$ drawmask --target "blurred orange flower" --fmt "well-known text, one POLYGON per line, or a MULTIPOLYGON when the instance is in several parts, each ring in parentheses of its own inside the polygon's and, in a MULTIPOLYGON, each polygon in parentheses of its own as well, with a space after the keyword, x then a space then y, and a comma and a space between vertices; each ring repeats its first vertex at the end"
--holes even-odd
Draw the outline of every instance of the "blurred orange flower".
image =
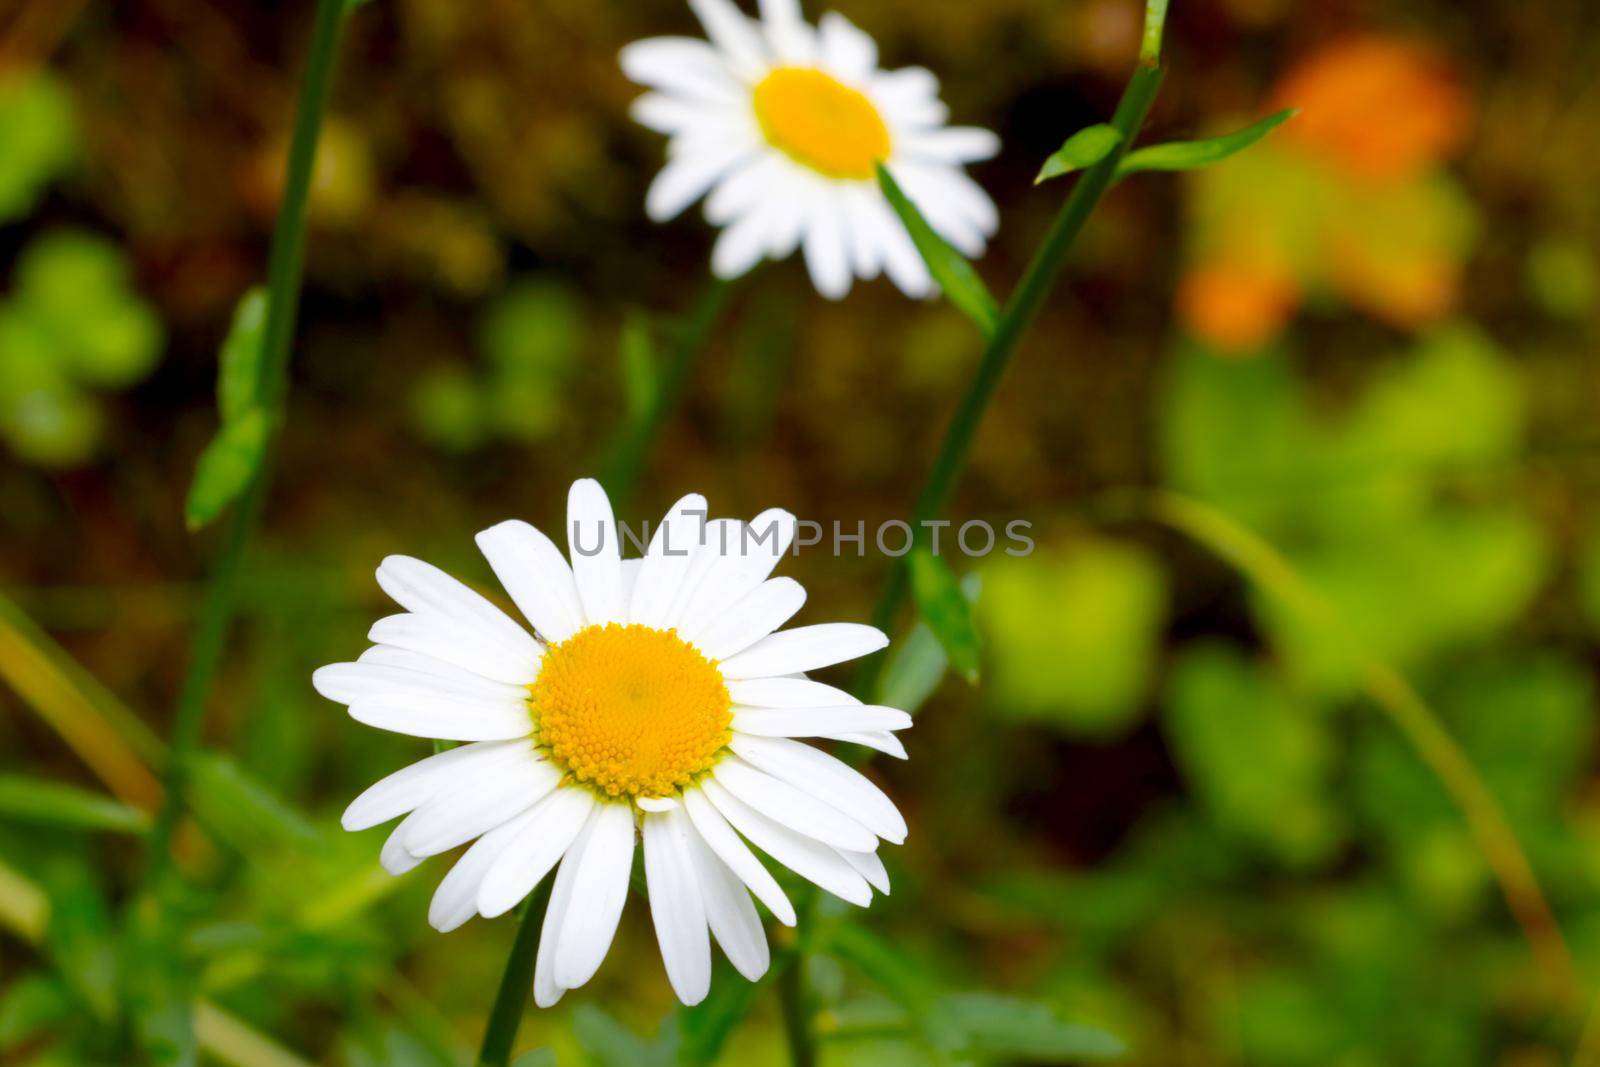
POLYGON ((1354 177, 1383 182, 1412 177, 1448 156, 1464 140, 1469 114, 1464 94, 1446 61, 1420 45, 1378 37, 1354 37, 1331 45, 1295 66, 1281 81, 1273 96, 1273 108, 1298 107, 1301 114, 1283 131, 1286 139, 1354 177))
POLYGON ((1335 42, 1296 65, 1270 94, 1272 108, 1297 107, 1301 110, 1274 138, 1223 164, 1195 174, 1189 238, 1191 263, 1177 295, 1177 313, 1189 330, 1223 353, 1245 354, 1259 350, 1279 334, 1309 296, 1332 298, 1405 330, 1422 328, 1447 314, 1454 304, 1460 270, 1477 228, 1472 203, 1441 164, 1466 136, 1469 106, 1447 63, 1421 46, 1368 35, 1335 42))

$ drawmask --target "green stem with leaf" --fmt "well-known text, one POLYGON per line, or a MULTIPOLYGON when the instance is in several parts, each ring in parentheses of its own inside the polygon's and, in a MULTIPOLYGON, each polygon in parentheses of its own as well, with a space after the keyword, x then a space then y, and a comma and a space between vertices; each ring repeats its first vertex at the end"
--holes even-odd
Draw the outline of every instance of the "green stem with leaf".
MULTIPOLYGON (((936 459, 913 508, 912 525, 918 544, 926 544, 926 522, 937 518, 946 507, 969 458, 973 440, 1018 347, 1039 314, 1079 233, 1117 176, 1119 164, 1142 125, 1164 76, 1155 55, 1143 56, 1117 106, 1111 124, 1120 136, 1101 158, 1083 173, 1029 264, 1024 275, 987 334, 987 343, 975 373, 946 429, 936 459)), ((909 589, 909 576, 904 566, 895 566, 873 613, 873 624, 889 631, 909 589)), ((869 692, 883 664, 881 655, 864 661, 857 675, 857 693, 869 692)))
POLYGON ((287 391, 290 348, 295 326, 302 272, 306 220, 316 149, 331 89, 339 38, 348 6, 347 0, 318 0, 309 53, 288 154, 282 201, 272 240, 269 262, 267 315, 255 386, 258 407, 267 413, 266 440, 242 494, 228 520, 221 549, 213 565, 179 699, 164 779, 165 797, 149 839, 147 884, 155 884, 169 867, 172 834, 183 813, 188 760, 199 743, 206 705, 220 664, 234 610, 244 555, 259 523, 270 478, 269 444, 276 431, 287 391))

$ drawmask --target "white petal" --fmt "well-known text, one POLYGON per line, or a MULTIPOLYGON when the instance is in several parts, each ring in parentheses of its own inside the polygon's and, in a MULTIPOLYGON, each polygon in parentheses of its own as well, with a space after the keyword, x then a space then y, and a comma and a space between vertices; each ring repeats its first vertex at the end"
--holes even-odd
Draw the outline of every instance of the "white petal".
POLYGON ((525 689, 483 679, 468 683, 421 672, 369 663, 332 664, 313 673, 313 683, 320 694, 350 706, 350 715, 358 721, 383 729, 415 736, 470 741, 507 739, 531 734, 532 724, 525 697, 525 689))
POLYGON ((911 717, 901 710, 882 706, 851 705, 813 708, 749 708, 735 705, 732 724, 734 730, 745 734, 768 737, 823 737, 842 732, 866 732, 899 730, 911 727, 911 717))
POLYGON ((380 851, 379 862, 383 869, 391 875, 397 876, 412 870, 422 862, 423 857, 416 856, 405 849, 402 840, 407 823, 403 820, 389 835, 380 851))
POLYGON ((938 80, 927 68, 909 67, 891 71, 879 71, 873 75, 871 82, 871 96, 881 111, 885 112, 899 125, 922 127, 943 125, 948 119, 948 108, 938 99, 938 80))
POLYGON ((567 851, 583 828, 595 805, 593 794, 582 787, 557 788, 531 809, 522 821, 522 828, 483 877, 475 897, 477 909, 486 917, 495 917, 515 907, 540 881, 567 851))
POLYGON ((540 650, 529 634, 486 598, 431 564, 411 557, 393 555, 384 559, 377 570, 377 582, 387 594, 408 611, 421 615, 441 615, 514 650, 521 649, 536 660, 540 650))
POLYGON ((564 856, 555 878, 542 927, 536 962, 533 992, 536 1005, 546 1009, 560 1000, 567 987, 560 984, 555 977, 556 948, 573 909, 573 891, 577 873, 599 811, 597 805, 564 856))
POLYGON ((740 528, 739 535, 729 549, 704 575, 679 620, 681 633, 698 633, 767 578, 793 542, 798 522, 792 514, 782 509, 768 509, 740 528))
POLYGON ((834 12, 826 12, 819 21, 819 35, 821 55, 824 63, 830 71, 842 80, 860 85, 866 83, 877 68, 877 47, 872 38, 851 23, 844 17, 834 12))
POLYGON ((731 872, 761 900, 779 921, 788 926, 794 926, 797 920, 794 908, 776 881, 757 857, 753 854, 699 788, 684 790, 684 808, 700 836, 731 872))
POLYGON ((603 960, 612 941, 625 903, 634 848, 634 825, 631 805, 619 803, 600 803, 588 826, 588 839, 576 873, 572 892, 578 904, 569 915, 558 940, 555 961, 555 981, 569 990, 582 985, 591 978, 603 960))
POLYGON ((725 280, 740 277, 759 263, 765 254, 768 217, 758 208, 750 211, 727 227, 719 234, 712 251, 711 265, 714 275, 725 280))
POLYGON ((720 813, 742 834, 777 861, 818 886, 848 902, 864 907, 871 903, 871 888, 837 851, 813 839, 797 833, 763 815, 736 798, 715 780, 702 781, 701 788, 720 813))
POLYGON ((851 269, 856 276, 863 279, 874 279, 881 272, 884 258, 883 250, 888 242, 881 230, 882 214, 877 209, 883 195, 876 187, 858 183, 842 188, 842 203, 847 219, 846 233, 851 269))
POLYGON ((475 838, 529 808, 558 784, 562 774, 548 762, 530 751, 514 761, 474 766, 475 776, 465 780, 458 779, 424 803, 408 819, 408 828, 402 842, 413 854, 427 856, 448 850, 475 838))
MULTIPOLYGON (((730 744, 733 751, 753 765, 804 793, 838 809, 879 836, 897 844, 902 843, 907 833, 905 821, 893 801, 865 776, 833 756, 809 745, 787 739, 736 734, 730 744)), ((854 846, 830 841, 846 849, 854 846)))
POLYGON ((500 857, 505 849, 538 810, 536 806, 484 834, 465 851, 437 887, 429 908, 428 921, 437 931, 446 932, 456 929, 478 913, 477 900, 480 886, 485 875, 500 857))
POLYGON ((716 519, 706 523, 703 551, 696 553, 685 576, 677 600, 668 615, 668 625, 681 628, 681 620, 709 572, 720 565, 723 558, 742 540, 745 523, 735 519, 716 519))
POLYGON ((976 127, 946 127, 938 129, 916 132, 896 139, 896 153, 916 157, 943 164, 962 164, 986 160, 996 155, 1000 147, 999 138, 989 130, 976 127))
POLYGON ((349 706, 349 714, 354 720, 379 729, 410 736, 444 740, 467 741, 503 740, 527 736, 532 730, 532 721, 525 707, 519 710, 492 708, 483 705, 443 702, 420 695, 415 703, 391 701, 361 702, 349 706))
POLYGON ((903 743, 892 733, 875 731, 862 733, 844 732, 821 735, 827 739, 862 745, 901 760, 908 759, 908 754, 903 743))
POLYGON ((728 0, 690 0, 690 6, 700 20, 713 44, 721 51, 736 72, 747 79, 759 76, 768 61, 764 45, 754 25, 728 0))
POLYGON ((651 183, 646 196, 646 212, 653 221, 662 222, 672 219, 707 192, 720 179, 736 169, 750 154, 749 146, 736 138, 693 151, 686 151, 673 155, 651 183))
POLYGON ((852 280, 844 217, 840 206, 834 196, 815 196, 807 216, 803 248, 805 261, 813 283, 819 294, 828 299, 839 300, 849 292, 852 280))
POLYGON ((688 818, 681 812, 645 815, 643 822, 643 846, 650 911, 668 978, 679 999, 686 1005, 698 1004, 708 993, 710 976, 710 950, 706 914, 690 850, 688 818))
POLYGON ((698 101, 738 102, 744 97, 740 87, 730 76, 720 55, 704 40, 682 37, 663 37, 637 41, 623 48, 619 57, 621 68, 630 80, 698 101))
MULTIPOLYGON (((740 759, 723 758, 713 772, 714 779, 730 793, 770 819, 797 832, 835 847, 854 850, 869 850, 877 846, 873 832, 862 823, 792 783, 781 780, 740 759)), ((736 734, 734 744, 741 739, 736 734)))
POLYGON ((795 674, 850 660, 879 650, 887 645, 888 639, 880 630, 862 624, 832 623, 800 627, 775 633, 720 665, 726 678, 738 679, 795 674))
POLYGON ((567 539, 577 590, 587 624, 594 625, 623 621, 623 606, 620 594, 620 537, 609 500, 597 480, 586 478, 574 482, 569 492, 567 516, 567 539))
POLYGON ((700 133, 720 120, 716 109, 708 108, 705 103, 659 92, 649 92, 638 97, 629 105, 630 118, 646 128, 678 138, 700 133))
POLYGON ((470 685, 482 679, 481 675, 433 656, 385 644, 377 644, 370 647, 357 658, 358 663, 412 670, 458 684, 470 685))
POLYGON ((809 65, 814 59, 817 47, 814 31, 803 21, 798 0, 760 0, 759 9, 767 42, 773 54, 788 65, 809 65))
POLYGON ((556 643, 564 640, 583 627, 584 618, 571 568, 557 546, 541 531, 525 522, 509 519, 476 535, 477 544, 520 611, 547 642, 556 643))
POLYGON ((711 849, 692 824, 688 834, 690 855, 693 862, 707 921, 717 941, 735 968, 750 981, 757 981, 770 966, 770 951, 759 915, 745 887, 711 849))
POLYGON ((639 573, 631 604, 627 607, 627 617, 632 622, 659 628, 664 627, 669 613, 679 594, 694 557, 703 547, 708 505, 703 495, 691 493, 684 496, 671 507, 655 530, 639 573))
POLYGON ((775 200, 773 185, 783 171, 783 161, 777 153, 764 152, 748 165, 729 173, 707 197, 704 210, 705 219, 713 225, 725 226, 771 204, 775 200))
POLYGON ((715 660, 725 659, 749 647, 786 623, 804 604, 806 597, 805 589, 792 578, 782 577, 767 580, 731 607, 700 634, 683 633, 684 638, 699 647, 706 657, 715 660))
POLYGON ((673 810, 680 806, 677 799, 673 797, 659 797, 639 796, 634 798, 634 804, 643 812, 661 813, 673 810))
POLYGON ((790 708, 836 707, 861 704, 857 698, 841 689, 805 678, 763 677, 730 681, 728 686, 732 702, 737 705, 752 707, 790 708))
POLYGON ((868 852, 856 852, 844 850, 838 850, 841 856, 876 889, 885 895, 890 894, 890 884, 888 874, 881 858, 876 851, 868 852))
POLYGON ((537 677, 540 662, 536 644, 531 650, 509 650, 499 642, 485 640, 480 633, 464 627, 444 616, 403 613, 380 618, 369 630, 368 637, 372 641, 439 659, 480 677, 508 684, 526 685, 537 677))
POLYGON ((341 824, 346 831, 360 831, 413 811, 453 782, 473 780, 483 767, 504 761, 519 752, 530 759, 533 755, 533 744, 528 738, 495 742, 476 742, 437 753, 401 769, 376 782, 353 800, 342 815, 341 824))

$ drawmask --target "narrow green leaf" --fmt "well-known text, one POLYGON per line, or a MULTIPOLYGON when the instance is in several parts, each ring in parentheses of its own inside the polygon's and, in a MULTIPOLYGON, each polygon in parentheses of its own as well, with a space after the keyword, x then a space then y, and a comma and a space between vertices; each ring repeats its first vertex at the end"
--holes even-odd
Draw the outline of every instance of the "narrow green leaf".
POLYGON ((660 391, 659 360, 647 317, 641 313, 631 313, 624 319, 619 343, 626 409, 630 421, 637 422, 645 417, 660 391))
POLYGON ((1092 166, 1106 157, 1122 141, 1122 134, 1117 128, 1109 124, 1097 124, 1079 130, 1070 136, 1057 151, 1047 158, 1033 182, 1037 185, 1055 177, 1092 166))
POLYGON ((950 665, 970 683, 977 683, 980 667, 980 641, 969 603, 956 576, 944 560, 927 549, 919 547, 913 550, 909 558, 912 592, 920 613, 946 654, 950 665))
POLYGON ((964 1034, 951 1018, 938 1010, 944 995, 925 960, 912 957, 895 942, 879 937, 854 922, 844 922, 834 929, 827 945, 831 953, 858 971, 910 1014, 922 1036, 933 1048, 948 1051, 959 1051, 965 1043, 964 1034))
POLYGON ((999 306, 969 262, 953 248, 930 226, 883 165, 877 167, 878 180, 883 193, 902 222, 933 277, 953 304, 976 323, 985 336, 992 335, 999 321, 999 306))
POLYGON ((19 775, 0 775, 0 818, 33 822, 66 828, 131 833, 140 833, 148 829, 149 819, 147 814, 112 798, 60 783, 19 775))
MULTIPOLYGON (((904 639, 894 643, 876 688, 874 703, 898 708, 914 715, 939 686, 949 665, 948 658, 938 639, 925 622, 918 621, 904 639)), ((963 577, 961 584, 963 593, 969 602, 977 603, 982 581, 976 571, 963 577)))
POLYGON ((1142 34, 1140 52, 1140 63, 1150 66, 1159 65, 1168 6, 1168 0, 1146 0, 1144 24, 1142 34))
POLYGON ((227 756, 217 752, 201 751, 190 756, 192 806, 198 819, 219 840, 226 841, 247 855, 254 850, 264 854, 277 848, 319 848, 323 840, 321 833, 282 799, 227 756))
POLYGON ((1203 140, 1171 142, 1130 151, 1118 165, 1118 177, 1145 171, 1184 171, 1211 165, 1237 153, 1254 144, 1295 114, 1297 109, 1282 110, 1238 131, 1203 140))
POLYGON ((941 998, 936 1010, 964 1034, 966 1050, 984 1059, 1019 1060, 1030 1062, 1075 1062, 1087 1059, 1104 1059, 1122 1056, 1127 1048, 1121 1040, 1105 1031, 1061 1020, 1051 1005, 988 992, 951 994, 941 998))
POLYGON ((200 455, 186 501, 186 522, 191 531, 198 530, 213 521, 243 492, 263 461, 268 435, 268 418, 262 409, 253 409, 226 423, 200 455))
POLYGON ((258 286, 248 291, 237 304, 229 331, 220 349, 217 388, 218 406, 224 425, 239 418, 259 404, 259 382, 262 357, 262 346, 268 302, 266 289, 258 286))

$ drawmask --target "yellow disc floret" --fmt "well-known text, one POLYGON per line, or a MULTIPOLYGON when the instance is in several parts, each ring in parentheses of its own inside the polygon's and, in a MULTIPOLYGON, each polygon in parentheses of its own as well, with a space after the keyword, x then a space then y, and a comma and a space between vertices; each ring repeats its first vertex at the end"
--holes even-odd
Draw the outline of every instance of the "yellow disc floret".
POLYGON ((538 679, 530 686, 530 700, 539 743, 578 780, 607 795, 665 797, 708 769, 730 738, 731 698, 719 668, 673 631, 616 623, 588 627, 547 649, 538 679))
POLYGON ((755 86, 753 103, 756 116, 767 141, 800 163, 829 177, 870 181, 874 177, 876 165, 890 156, 890 134, 877 108, 867 96, 817 69, 784 66, 771 71, 755 86))

